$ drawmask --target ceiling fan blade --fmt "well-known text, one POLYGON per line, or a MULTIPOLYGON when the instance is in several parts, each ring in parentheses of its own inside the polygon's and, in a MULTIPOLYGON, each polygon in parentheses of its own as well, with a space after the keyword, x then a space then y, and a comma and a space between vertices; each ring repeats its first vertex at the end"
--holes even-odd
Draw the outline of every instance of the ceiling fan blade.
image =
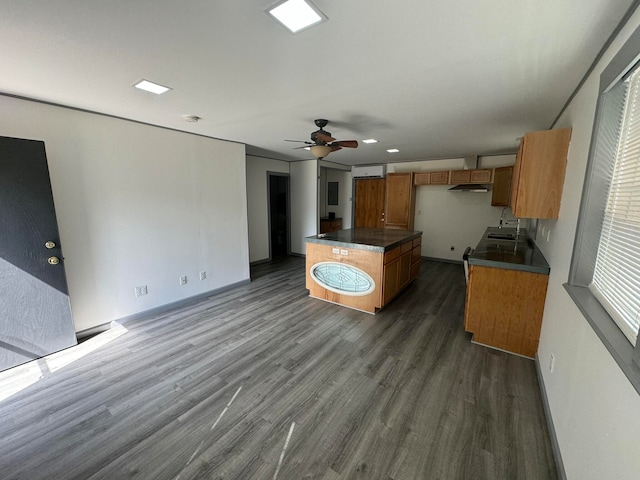
POLYGON ((359 143, 355 140, 347 140, 345 141, 337 141, 332 144, 332 146, 335 145, 346 148, 357 148, 359 143))
MULTIPOLYGON (((301 146, 297 147, 292 148, 294 149, 308 149, 311 147, 307 146, 301 146)), ((313 145, 312 143, 311 145, 313 145)))
POLYGON ((332 144, 328 146, 332 147, 331 148, 331 152, 334 152, 339 150, 343 148, 335 143, 332 144))
POLYGON ((311 142, 307 141, 291 140, 286 140, 286 139, 283 141, 289 142, 293 142, 309 144, 314 144, 311 142))
POLYGON ((332 137, 319 132, 316 132, 315 138, 320 141, 325 142, 327 143, 332 142, 336 139, 332 137))

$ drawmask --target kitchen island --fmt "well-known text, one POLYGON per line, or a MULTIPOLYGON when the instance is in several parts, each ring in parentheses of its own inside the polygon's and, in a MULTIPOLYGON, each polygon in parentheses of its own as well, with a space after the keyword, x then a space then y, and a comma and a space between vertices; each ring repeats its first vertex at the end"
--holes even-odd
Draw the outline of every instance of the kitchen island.
POLYGON ((420 267, 422 232, 376 228, 355 228, 306 237, 306 287, 312 297, 370 313, 374 313, 386 305, 418 275, 420 267))
POLYGON ((502 229, 491 227, 486 230, 476 248, 469 256, 469 281, 467 286, 464 325, 466 331, 473 333, 473 342, 531 358, 535 356, 538 345, 550 268, 546 260, 525 229, 519 230, 508 228, 502 229))

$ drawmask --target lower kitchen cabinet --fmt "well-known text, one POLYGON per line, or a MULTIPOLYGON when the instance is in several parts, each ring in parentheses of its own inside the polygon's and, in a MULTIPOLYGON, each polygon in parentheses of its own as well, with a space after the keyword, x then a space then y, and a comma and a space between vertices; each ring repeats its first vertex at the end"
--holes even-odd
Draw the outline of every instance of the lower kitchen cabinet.
POLYGON ((472 333, 474 342, 528 357, 533 358, 537 351, 548 282, 548 275, 517 270, 471 265, 466 297, 465 319, 465 330, 472 333))

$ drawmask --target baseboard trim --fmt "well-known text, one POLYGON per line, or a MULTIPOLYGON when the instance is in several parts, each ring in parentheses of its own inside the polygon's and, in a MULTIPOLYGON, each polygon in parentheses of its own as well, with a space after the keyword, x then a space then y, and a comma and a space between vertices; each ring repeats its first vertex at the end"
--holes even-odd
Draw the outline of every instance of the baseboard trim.
POLYGON ((147 317, 162 314, 174 309, 179 308, 202 301, 209 297, 250 283, 250 279, 240 281, 218 288, 163 305, 114 320, 108 323, 86 329, 76 333, 76 337, 79 339, 94 335, 110 329, 113 322, 123 325, 127 322, 133 321, 147 317))
POLYGON ((81 340, 90 337, 108 330, 111 328, 111 322, 110 322, 96 326, 77 332, 76 333, 76 339, 81 340))
POLYGON ((271 262, 271 258, 266 258, 264 259, 258 260, 251 262, 250 263, 250 267, 252 267, 264 264, 271 262))
POLYGON ((538 355, 536 354, 535 360, 536 370, 540 387, 543 406, 548 428, 558 476, 559 480, 566 480, 567 478, 558 441, 552 418, 545 385, 538 355))
POLYGON ((422 258, 426 260, 453 264, 463 265, 463 261, 462 260, 442 259, 444 258, 429 257, 423 256, 422 258))

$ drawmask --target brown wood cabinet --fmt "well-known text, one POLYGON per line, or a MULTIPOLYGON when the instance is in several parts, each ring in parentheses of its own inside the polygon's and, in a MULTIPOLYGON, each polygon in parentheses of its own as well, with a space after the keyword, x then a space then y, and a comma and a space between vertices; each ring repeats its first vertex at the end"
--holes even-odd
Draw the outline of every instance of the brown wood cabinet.
POLYGON ((320 218, 320 233, 328 233, 340 230, 342 229, 342 218, 328 219, 330 218, 320 218))
POLYGON ((450 177, 449 184, 455 185, 458 184, 470 184, 491 183, 492 177, 492 169, 474 169, 468 170, 455 170, 450 172, 450 177))
POLYGON ((430 172, 430 184, 437 185, 444 185, 449 184, 449 171, 438 171, 436 172, 430 172))
POLYGON ((511 189, 512 181, 513 166, 508 166, 506 167, 501 167, 495 168, 492 195, 492 199, 491 206, 499 206, 508 207, 510 204, 511 189))
POLYGON ((520 143, 513 172, 510 204, 513 214, 519 218, 558 218, 566 168, 567 156, 571 134, 571 128, 526 133, 520 143))
POLYGON ((404 289, 410 282, 418 276, 421 258, 420 254, 421 236, 405 241, 392 250, 383 253, 375 251, 331 244, 306 243, 306 288, 310 291, 310 296, 367 312, 374 313, 385 305, 404 289), (310 269, 319 262, 333 262, 342 263, 356 267, 364 271, 372 278, 375 285, 374 290, 365 295, 352 295, 325 288, 311 278, 310 269))
POLYGON ((465 330, 472 333, 474 342, 528 357, 533 358, 537 351, 548 282, 548 275, 515 270, 471 265, 467 287, 464 323, 465 330))
POLYGON ((372 178, 370 179, 357 179, 355 183, 355 210, 354 227, 384 228, 384 218, 386 178, 372 178))
POLYGON ((431 173, 429 172, 414 172, 414 186, 427 185, 431 184, 431 173))
POLYGON ((409 241, 384 254, 384 267, 383 304, 386 304, 408 285, 408 284, 418 276, 420 268, 421 256, 420 252, 421 236, 411 241, 409 241))
POLYGON ((413 172, 403 172, 401 173, 391 173, 387 174, 386 182, 385 211, 385 228, 413 230, 415 211, 415 195, 414 176, 413 172))
POLYGON ((470 184, 483 183, 492 183, 492 169, 475 169, 470 171, 470 184))

